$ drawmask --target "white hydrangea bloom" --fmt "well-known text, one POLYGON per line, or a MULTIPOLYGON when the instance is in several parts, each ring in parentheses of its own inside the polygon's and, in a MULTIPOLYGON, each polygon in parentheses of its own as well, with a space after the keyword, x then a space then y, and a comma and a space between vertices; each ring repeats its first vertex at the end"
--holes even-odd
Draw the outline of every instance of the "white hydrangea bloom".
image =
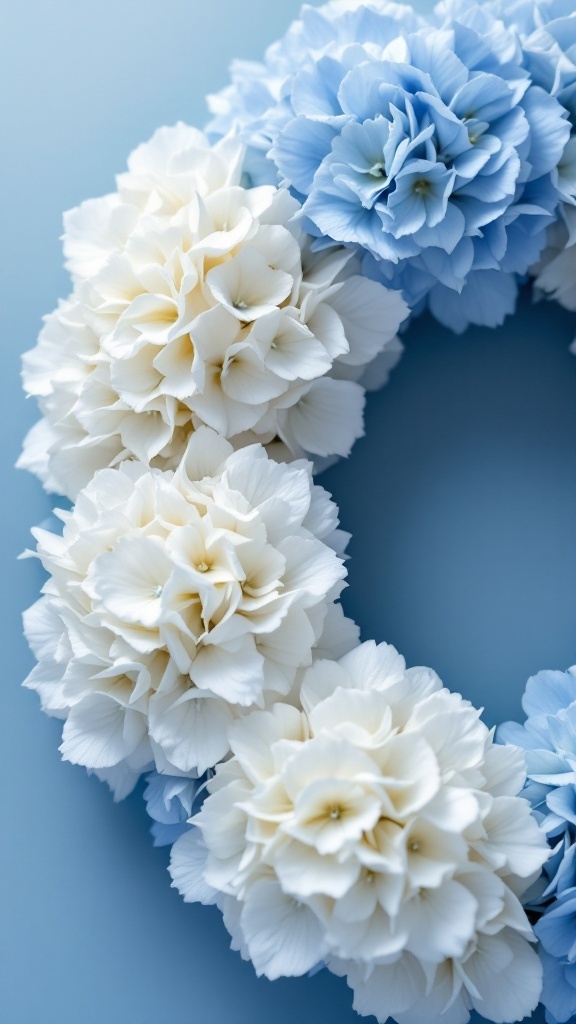
POLYGON ((96 471, 132 457, 162 469, 175 468, 192 430, 205 423, 240 447, 254 441, 275 442, 278 457, 347 455, 363 430, 364 389, 358 382, 376 357, 378 384, 402 350, 395 333, 409 311, 400 295, 362 277, 351 251, 339 248, 316 254, 295 218, 301 205, 285 191, 273 187, 243 188, 241 182, 244 145, 228 137, 211 147, 201 132, 181 124, 160 130, 129 157, 128 172, 117 177, 117 193, 83 203, 65 216, 64 252, 75 284, 71 297, 47 318, 37 346, 24 359, 24 387, 37 397, 44 417, 28 435, 20 465, 38 474, 48 489, 74 497, 96 471))
POLYGON ((305 673, 301 690, 302 712, 284 703, 246 717, 231 728, 232 758, 218 768, 194 827, 174 844, 171 867, 173 882, 186 899, 219 903, 236 947, 268 978, 304 974, 322 960, 354 988, 356 1010, 385 1022, 390 1016, 401 1024, 436 1022, 465 1024, 473 1008, 492 1021, 515 1021, 530 1013, 538 1003, 542 970, 530 944, 534 937, 519 899, 549 854, 526 800, 518 798, 525 776, 523 757, 515 748, 497 746, 470 703, 446 690, 430 669, 408 669, 394 648, 367 642, 336 661, 319 660, 305 673))
POLYGON ((62 536, 37 529, 38 554, 50 575, 41 600, 26 613, 26 633, 39 662, 26 684, 39 692, 44 710, 65 719, 62 756, 104 775, 118 793, 126 793, 131 776, 155 761, 157 769, 174 774, 203 772, 228 753, 228 729, 233 719, 276 698, 293 699, 301 669, 311 663, 315 646, 331 649, 333 640, 348 649, 357 642, 357 631, 332 604, 342 590, 345 571, 341 555, 349 536, 338 531, 337 508, 323 489, 312 483, 309 464, 296 461, 288 465, 274 462, 259 444, 234 452, 230 443, 205 426, 193 433, 178 471, 152 470, 129 460, 116 470, 99 470, 71 512, 59 513, 65 524, 62 536))

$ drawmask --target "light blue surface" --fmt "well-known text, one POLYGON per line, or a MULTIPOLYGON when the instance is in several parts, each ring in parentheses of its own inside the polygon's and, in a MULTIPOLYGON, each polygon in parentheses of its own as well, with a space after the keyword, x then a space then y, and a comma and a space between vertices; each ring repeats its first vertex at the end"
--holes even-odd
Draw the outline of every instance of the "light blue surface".
MULTIPOLYGON (((15 556, 29 541, 29 527, 46 516, 51 505, 34 480, 12 470, 25 429, 37 415, 18 390, 19 354, 33 344, 41 318, 68 289, 58 241, 62 210, 109 189, 129 150, 162 123, 204 120, 202 94, 225 83, 227 63, 232 56, 256 57, 297 12, 297 0, 274 4, 267 0, 163 0, 21 0, 2 6, 0 32, 6 48, 0 66, 3 113, 2 256, 3 365, 1 414, 3 695, 0 878, 1 895, 0 1021, 12 1024, 358 1024, 345 983, 329 976, 275 983, 257 982, 251 968, 228 950, 228 940, 215 910, 185 906, 168 883, 165 851, 153 850, 140 797, 115 807, 104 787, 58 758, 58 725, 40 715, 34 695, 18 687, 32 663, 21 634, 20 611, 36 598, 42 575, 34 562, 15 564, 15 556)), ((387 390, 369 399, 366 439, 322 480, 340 502, 344 526, 354 532, 347 607, 362 622, 364 636, 394 641, 411 662, 431 663, 450 685, 485 707, 490 723, 517 714, 526 677, 542 667, 565 667, 576 660, 576 360, 566 352, 576 322, 552 307, 527 308, 501 332, 473 332, 458 340, 425 320, 409 332, 407 353, 387 390)))

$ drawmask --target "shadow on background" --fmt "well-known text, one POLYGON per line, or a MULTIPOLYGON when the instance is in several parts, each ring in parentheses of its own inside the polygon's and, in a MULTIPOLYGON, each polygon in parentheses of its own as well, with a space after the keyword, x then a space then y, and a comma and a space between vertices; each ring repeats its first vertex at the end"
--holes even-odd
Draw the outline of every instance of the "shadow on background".
POLYGON ((410 663, 434 666, 445 683, 485 709, 489 725, 520 714, 520 697, 528 676, 543 668, 565 668, 576 662, 576 359, 567 349, 576 332, 576 318, 550 303, 533 304, 523 295, 517 315, 498 330, 473 329, 458 338, 425 316, 412 323, 404 338, 406 350, 386 389, 368 398, 365 438, 358 442, 351 456, 319 477, 340 506, 342 524, 351 534, 348 590, 344 596, 345 607, 362 627, 362 637, 392 642, 410 663))

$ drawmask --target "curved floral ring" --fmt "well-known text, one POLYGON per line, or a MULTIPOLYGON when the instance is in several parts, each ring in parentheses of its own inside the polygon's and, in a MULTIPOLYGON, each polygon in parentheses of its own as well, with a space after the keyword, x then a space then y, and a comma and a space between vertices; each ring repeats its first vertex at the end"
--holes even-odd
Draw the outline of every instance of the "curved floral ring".
POLYGON ((569 0, 441 2, 429 21, 388 0, 335 0, 318 9, 308 7, 262 63, 234 65, 231 85, 212 101, 208 135, 182 124, 162 129, 132 154, 113 194, 87 202, 65 216, 65 251, 72 293, 47 319, 36 348, 25 357, 23 380, 44 414, 25 442, 20 464, 75 504, 60 516, 62 531, 36 530, 37 552, 49 574, 42 599, 25 614, 25 630, 39 662, 25 684, 38 691, 44 711, 64 720, 61 755, 105 779, 120 800, 147 774, 146 800, 156 843, 173 844, 170 874, 185 899, 219 904, 234 945, 267 978, 300 975, 324 966, 348 980, 358 1012, 407 1024, 465 1024, 474 1009, 493 1022, 519 1021, 543 998, 551 1024, 576 1015, 576 945, 573 924, 576 817, 576 672, 544 674, 527 684, 525 726, 503 725, 497 743, 468 701, 445 690, 432 669, 409 669, 392 646, 364 643, 337 601, 344 585, 346 541, 334 503, 312 474, 349 452, 363 430, 364 390, 384 383, 401 350, 397 331, 424 305, 457 332, 471 322, 494 325, 513 309, 519 279, 532 272, 538 289, 574 309, 576 173, 576 19, 569 0))

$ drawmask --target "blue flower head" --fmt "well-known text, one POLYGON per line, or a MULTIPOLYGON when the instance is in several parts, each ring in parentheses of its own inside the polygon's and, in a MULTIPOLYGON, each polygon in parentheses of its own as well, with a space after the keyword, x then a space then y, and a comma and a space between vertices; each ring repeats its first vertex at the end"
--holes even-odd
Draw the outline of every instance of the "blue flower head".
POLYGON ((552 853, 541 878, 528 895, 532 910, 539 918, 535 930, 540 943, 540 954, 544 969, 544 986, 542 999, 547 1011, 546 1018, 549 1024, 561 1024, 576 1015, 576 668, 565 672, 543 671, 528 681, 523 701, 523 707, 527 717, 525 724, 507 723, 498 729, 497 740, 522 747, 526 751, 527 780, 524 792, 548 837, 552 853))
POLYGON ((260 170, 271 158, 279 178, 303 201, 303 224, 320 246, 338 243, 358 247, 364 252, 366 273, 402 290, 413 309, 427 301, 436 315, 458 329, 471 321, 495 325, 514 307, 517 278, 539 257, 560 199, 557 169, 570 134, 567 111, 546 85, 532 84, 516 30, 491 15, 491 32, 482 31, 483 8, 457 1, 438 8, 435 26, 425 25, 407 7, 389 3, 333 3, 317 10, 306 8, 283 41, 268 50, 265 65, 235 66, 232 88, 211 103, 218 116, 211 126, 216 132, 234 127, 260 156, 260 170))
MULTIPOLYGON (((479 18, 483 19, 485 29, 491 33, 498 30, 498 24, 502 22, 517 35, 523 67, 528 71, 532 82, 557 99, 568 112, 573 140, 576 130, 576 11, 573 0, 517 0, 511 4, 506 0, 494 0, 482 8, 471 7, 461 0, 447 0, 442 9, 457 15, 465 23, 479 27, 479 18)), ((565 202, 574 205, 576 201, 576 150, 573 142, 566 147, 558 166, 558 176, 555 182, 565 202)))
POLYGON ((194 802, 200 787, 200 781, 196 779, 164 775, 154 771, 147 776, 147 783, 144 793, 148 815, 153 819, 151 829, 155 846, 171 845, 176 839, 190 828, 186 821, 192 816, 194 802))

